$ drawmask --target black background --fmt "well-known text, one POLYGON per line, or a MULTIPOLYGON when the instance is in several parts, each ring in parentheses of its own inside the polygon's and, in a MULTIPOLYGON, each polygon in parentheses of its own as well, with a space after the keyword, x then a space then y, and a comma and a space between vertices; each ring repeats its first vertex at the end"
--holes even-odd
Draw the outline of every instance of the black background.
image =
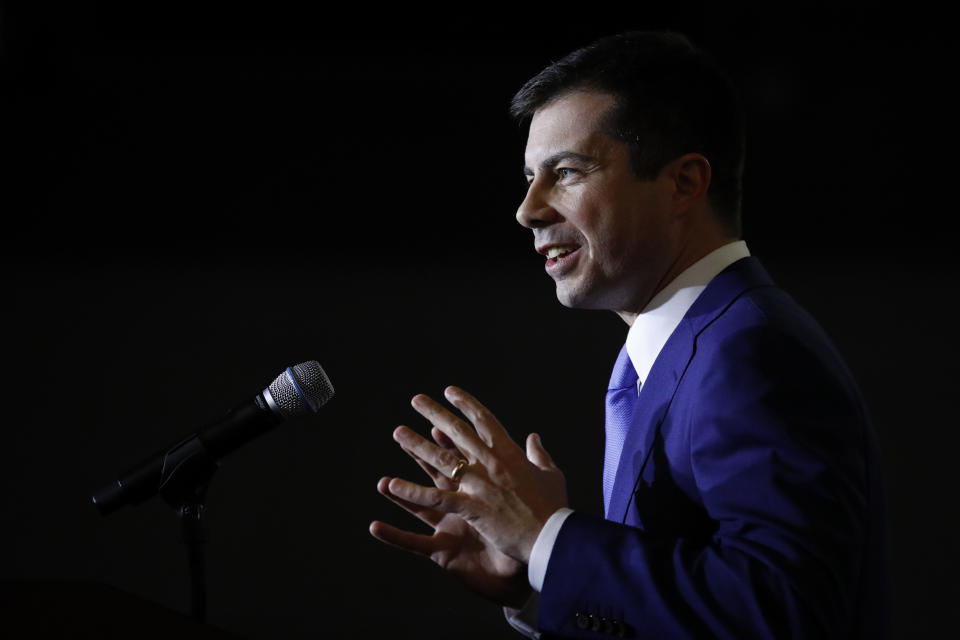
POLYGON ((425 427, 408 405, 410 396, 458 383, 486 401, 517 439, 536 429, 566 474, 573 507, 599 512, 603 386, 626 329, 614 315, 563 309, 528 235, 512 218, 524 188, 521 167, 524 132, 506 117, 510 95, 542 66, 601 35, 632 28, 678 28, 717 56, 739 85, 749 113, 744 238, 779 282, 816 315, 849 361, 874 416, 886 464, 895 588, 894 637, 929 637, 953 619, 960 529, 952 464, 956 447, 954 341, 948 326, 955 292, 953 47, 945 16, 919 10, 878 12, 866 4, 782 9, 718 6, 597 13, 600 6, 445 9, 250 9, 204 5, 73 8, 4 6, 3 18, 5 176, 2 243, 7 407, 0 580, 106 584, 177 611, 187 610, 187 574, 174 513, 158 500, 101 519, 88 497, 124 467, 251 396, 289 364, 317 358, 332 378, 338 394, 319 415, 278 429, 226 459, 209 492, 209 595, 211 624, 245 637, 278 637, 299 632, 365 636, 513 637, 496 608, 473 597, 427 561, 383 547, 366 533, 372 518, 418 526, 374 491, 381 474, 420 475, 389 438, 396 423, 425 427))

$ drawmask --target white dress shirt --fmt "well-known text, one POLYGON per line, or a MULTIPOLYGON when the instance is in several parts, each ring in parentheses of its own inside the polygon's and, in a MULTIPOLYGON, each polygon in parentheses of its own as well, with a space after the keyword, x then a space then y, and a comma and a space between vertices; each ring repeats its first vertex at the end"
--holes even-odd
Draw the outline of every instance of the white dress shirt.
MULTIPOLYGON (((735 241, 719 248, 708 254, 685 270, 653 297, 641 313, 637 315, 627 334, 626 349, 638 376, 637 390, 638 394, 662 348, 687 312, 710 281, 732 263, 750 254, 744 241, 735 241)), ((553 546, 564 521, 573 511, 568 508, 561 508, 550 517, 535 541, 528 566, 528 580, 536 592, 521 610, 505 608, 505 614, 512 627, 529 637, 539 638, 535 625, 538 597, 542 587, 553 546)))

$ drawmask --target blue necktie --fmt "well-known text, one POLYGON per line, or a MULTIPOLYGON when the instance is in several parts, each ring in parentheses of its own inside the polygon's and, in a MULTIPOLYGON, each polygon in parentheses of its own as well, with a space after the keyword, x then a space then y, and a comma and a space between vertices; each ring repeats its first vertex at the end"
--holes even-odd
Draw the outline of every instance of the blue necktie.
POLYGON ((624 345, 619 354, 611 376, 606 397, 605 426, 605 446, 603 478, 604 513, 608 514, 614 481, 622 449, 632 418, 638 395, 637 381, 638 376, 624 345))

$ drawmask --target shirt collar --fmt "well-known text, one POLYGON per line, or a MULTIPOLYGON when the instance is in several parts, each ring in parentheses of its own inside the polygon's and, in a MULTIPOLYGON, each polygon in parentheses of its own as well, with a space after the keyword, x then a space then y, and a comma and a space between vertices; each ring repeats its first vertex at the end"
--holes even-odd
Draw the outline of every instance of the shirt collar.
POLYGON ((638 389, 647 376, 662 348, 689 309, 710 281, 733 262, 750 255, 745 242, 741 240, 729 243, 708 254, 686 269, 654 296, 641 313, 637 315, 627 335, 626 348, 638 376, 638 389))

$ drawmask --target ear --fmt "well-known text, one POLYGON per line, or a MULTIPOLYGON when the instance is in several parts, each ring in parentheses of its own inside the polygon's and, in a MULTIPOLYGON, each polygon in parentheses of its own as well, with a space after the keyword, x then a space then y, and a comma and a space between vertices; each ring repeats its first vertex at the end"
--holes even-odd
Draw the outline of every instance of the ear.
POLYGON ((669 165, 671 177, 674 183, 673 205, 675 214, 682 214, 694 207, 705 202, 711 179, 711 167, 706 157, 698 153, 688 153, 675 159, 669 165))

